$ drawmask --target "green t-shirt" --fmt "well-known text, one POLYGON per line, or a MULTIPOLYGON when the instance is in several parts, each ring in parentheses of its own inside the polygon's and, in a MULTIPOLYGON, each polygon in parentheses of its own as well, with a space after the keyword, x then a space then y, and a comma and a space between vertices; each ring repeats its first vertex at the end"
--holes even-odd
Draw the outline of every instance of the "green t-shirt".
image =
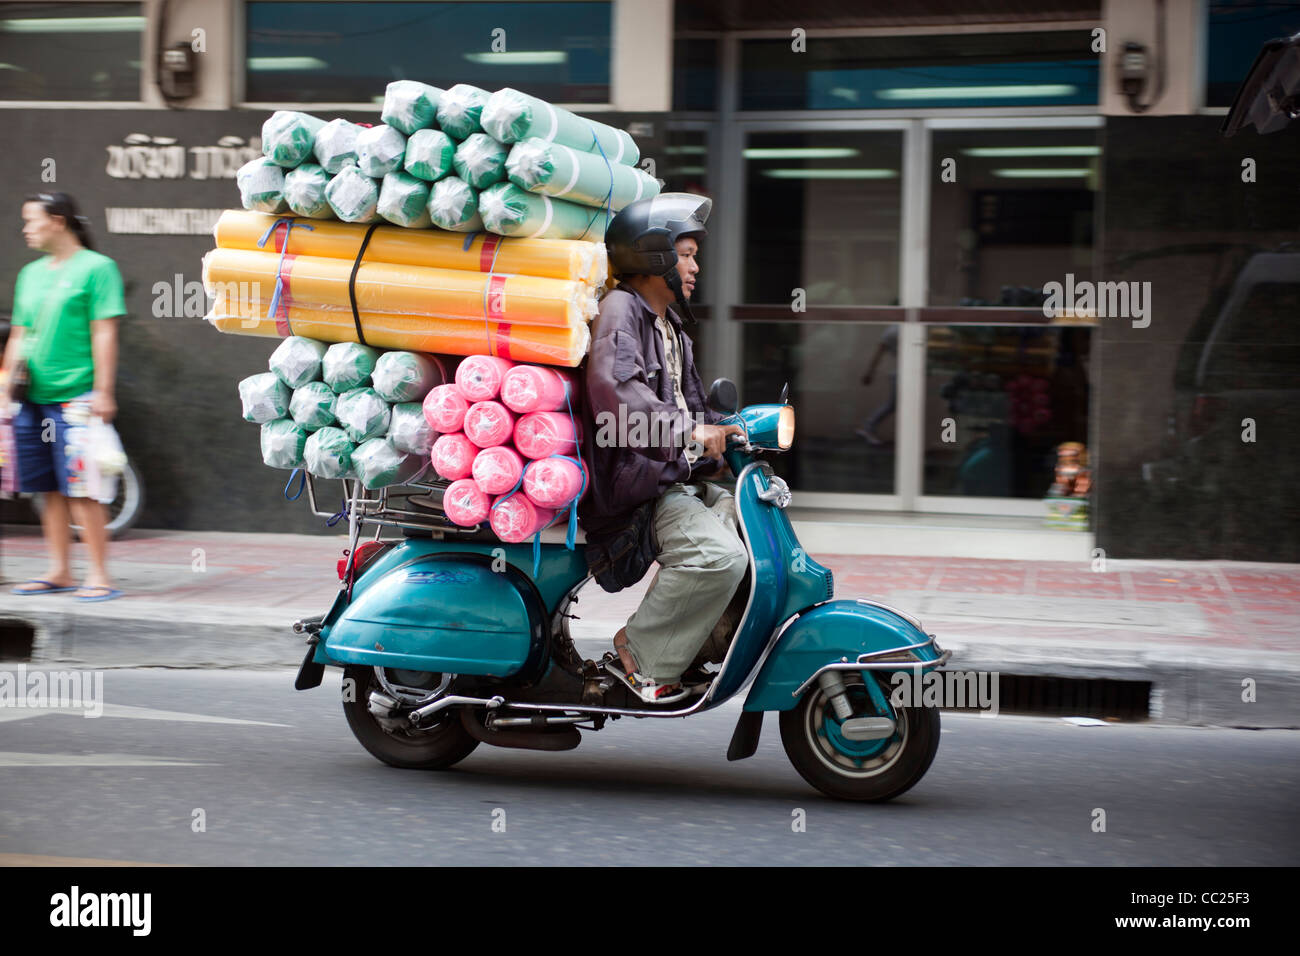
POLYGON ((58 266, 50 255, 25 265, 17 276, 12 326, 24 328, 22 347, 29 366, 31 379, 28 401, 44 405, 68 401, 94 389, 94 367, 91 340, 91 321, 122 316, 126 312, 121 274, 110 257, 82 248, 58 266))

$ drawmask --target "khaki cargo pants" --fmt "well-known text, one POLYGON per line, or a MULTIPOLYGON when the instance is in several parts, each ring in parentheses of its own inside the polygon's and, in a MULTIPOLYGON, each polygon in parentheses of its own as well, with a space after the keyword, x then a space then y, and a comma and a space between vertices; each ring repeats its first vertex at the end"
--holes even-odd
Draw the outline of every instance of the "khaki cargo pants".
POLYGON ((748 567, 748 554, 738 534, 734 496, 712 483, 673 484, 660 495, 655 516, 655 530, 660 552, 657 557, 660 566, 639 608, 628 621, 626 631, 629 648, 642 674, 660 683, 675 683, 697 655, 726 608, 748 567))

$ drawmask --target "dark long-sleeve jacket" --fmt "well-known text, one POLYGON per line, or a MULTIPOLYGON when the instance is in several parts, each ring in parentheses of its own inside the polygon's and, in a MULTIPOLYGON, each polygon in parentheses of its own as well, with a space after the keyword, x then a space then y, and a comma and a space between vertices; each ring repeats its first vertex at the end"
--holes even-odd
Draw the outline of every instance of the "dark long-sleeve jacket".
MULTIPOLYGON (((688 480, 693 470, 684 453, 695 423, 716 423, 721 416, 706 406, 706 394, 694 362, 691 340, 682 332, 680 318, 669 308, 665 317, 677 331, 683 355, 682 392, 690 413, 682 413, 676 403, 662 337, 656 326, 656 315, 637 292, 624 285, 606 294, 591 328, 592 339, 584 374, 583 433, 584 456, 591 466, 591 487, 579 506, 579 518, 587 534, 607 533, 623 525, 631 511, 672 484, 688 480)), ((702 460, 695 465, 697 470, 709 462, 702 460)))

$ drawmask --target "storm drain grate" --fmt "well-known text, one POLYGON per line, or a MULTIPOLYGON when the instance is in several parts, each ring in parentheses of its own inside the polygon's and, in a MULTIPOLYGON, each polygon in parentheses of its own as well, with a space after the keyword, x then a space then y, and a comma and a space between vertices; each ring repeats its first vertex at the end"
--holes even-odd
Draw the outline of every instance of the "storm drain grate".
POLYGON ((35 632, 34 627, 25 621, 13 620, 0 620, 0 661, 30 661, 33 652, 35 632))
POLYGON ((1092 679, 1000 674, 999 679, 999 711, 1005 713, 1048 716, 1073 716, 1125 720, 1144 720, 1150 717, 1149 705, 1152 685, 1150 681, 1131 681, 1108 679, 1092 679))

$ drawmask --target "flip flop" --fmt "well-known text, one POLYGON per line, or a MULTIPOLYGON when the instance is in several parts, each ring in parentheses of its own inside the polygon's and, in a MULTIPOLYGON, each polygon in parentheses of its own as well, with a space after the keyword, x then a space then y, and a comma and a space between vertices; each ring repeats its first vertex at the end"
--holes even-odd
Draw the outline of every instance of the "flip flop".
POLYGON ((75 599, 81 602, 90 603, 111 600, 124 595, 124 591, 105 586, 88 586, 84 588, 75 588, 71 590, 92 590, 107 591, 107 594, 92 596, 80 596, 75 599))
POLYGON ((32 579, 22 583, 31 584, 33 583, 45 585, 45 587, 32 589, 26 589, 19 587, 15 587, 11 589, 11 593, 21 595, 34 595, 54 593, 61 593, 80 589, 75 586, 57 586, 51 582, 37 579, 32 579))
POLYGON ((683 687, 673 690, 666 690, 664 686, 634 671, 630 674, 623 670, 620 663, 612 661, 605 664, 605 670, 617 678, 643 702, 651 704, 662 704, 675 703, 691 695, 691 691, 683 687))

